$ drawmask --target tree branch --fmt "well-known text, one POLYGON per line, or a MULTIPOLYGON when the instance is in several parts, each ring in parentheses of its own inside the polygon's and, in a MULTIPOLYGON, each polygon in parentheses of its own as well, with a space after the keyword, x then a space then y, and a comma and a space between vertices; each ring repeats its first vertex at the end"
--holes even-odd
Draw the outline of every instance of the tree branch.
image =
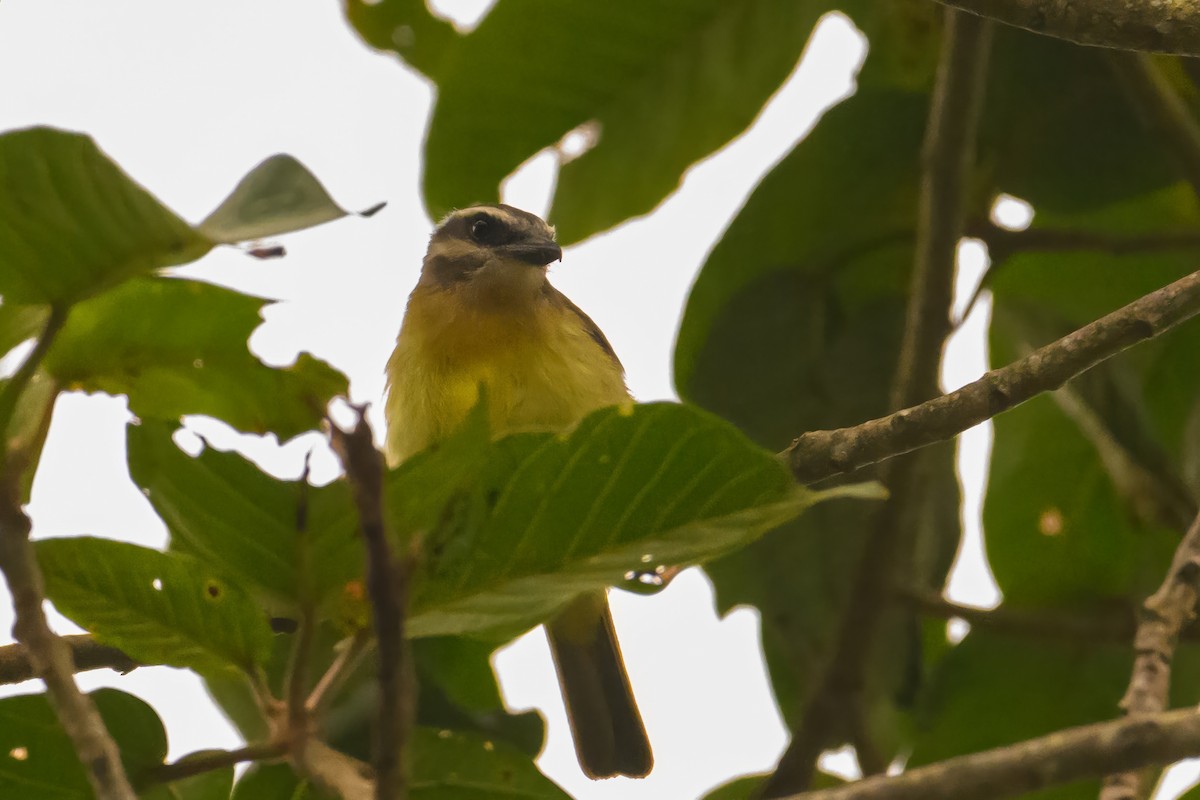
POLYGON ((190 756, 169 764, 165 764, 149 772, 145 779, 147 784, 159 784, 180 780, 249 761, 259 761, 279 758, 287 754, 289 745, 285 742, 264 742, 229 751, 205 752, 190 756))
POLYGON ((135 795, 122 766, 117 748, 93 703, 75 684, 71 648, 49 628, 43 608, 45 598, 42 577, 29 538, 31 523, 20 504, 22 473, 33 465, 26 464, 10 450, 9 424, 16 405, 67 318, 66 309, 54 307, 48 316, 45 327, 29 356, 0 392, 0 432, 3 436, 2 465, 0 469, 0 566, 12 595, 15 620, 13 630, 14 637, 22 645, 35 674, 45 683, 50 704, 79 757, 98 800, 135 800, 135 795))
MULTIPOLYGON (((974 162, 976 133, 982 105, 991 35, 991 23, 947 8, 945 30, 922 152, 922 175, 914 260, 904 333, 890 401, 892 408, 902 408, 937 395, 942 348, 949 333, 957 246, 965 226, 968 177, 974 162)), ((832 744, 843 718, 859 716, 868 701, 863 696, 866 669, 899 566, 907 563, 915 532, 903 525, 929 485, 923 478, 933 463, 922 455, 916 455, 887 466, 879 477, 889 490, 889 498, 878 514, 861 555, 852 590, 839 627, 836 650, 779 765, 763 787, 763 797, 777 797, 809 786, 821 752, 832 744)), ((860 720, 850 719, 856 745, 868 753, 864 770, 883 771, 889 761, 878 753, 860 720)))
POLYGON ((922 590, 900 591, 898 599, 911 605, 925 616, 943 619, 961 618, 971 626, 1020 637, 1093 642, 1114 642, 1128 641, 1136 629, 1132 608, 1124 609, 1117 607, 1107 613, 1089 613, 1056 609, 1010 608, 1004 604, 994 609, 982 609, 953 603, 936 594, 922 590))
POLYGON ((358 418, 352 431, 347 432, 331 424, 332 446, 343 464, 359 514, 360 525, 366 548, 366 580, 378 646, 380 705, 374 745, 375 800, 403 800, 407 795, 407 764, 405 746, 414 718, 414 678, 405 630, 408 575, 408 560, 393 555, 385 529, 383 492, 384 460, 374 445, 372 433, 361 408, 355 408, 358 418))
POLYGON ((1200 713, 1191 708, 1149 716, 1124 719, 1068 729, 1009 746, 959 757, 908 771, 898 776, 869 778, 840 787, 791 796, 788 800, 990 800, 1016 796, 1044 788, 1104 775, 1112 771, 1164 765, 1200 753, 1200 713))
POLYGON ((1034 32, 1082 44, 1117 49, 1192 55, 1200 55, 1200 5, 1191 0, 937 0, 945 5, 1034 32))
MULTIPOLYGON (((116 648, 98 643, 89 633, 59 637, 70 647, 75 672, 80 672, 104 668, 109 668, 124 674, 131 671, 141 665, 116 648)), ((20 643, 0 647, 0 685, 19 683, 37 677, 26 647, 20 643)))
MULTIPOLYGON (((1164 581, 1157 591, 1145 601, 1134 641, 1135 659, 1129 686, 1119 706, 1129 718, 1147 717, 1162 712, 1168 708, 1172 659, 1182 631, 1194 618, 1200 587, 1200 515, 1188 530, 1176 551, 1170 568, 1164 581)), ((1099 800, 1134 800, 1144 796, 1148 787, 1144 785, 1143 775, 1136 771, 1111 774, 1105 779, 1099 800)))
POLYGON ((783 454, 799 481, 810 483, 951 438, 975 425, 1012 408, 1045 391, 1056 390, 1072 378, 1130 346, 1159 335, 1200 313, 1200 272, 1196 272, 1119 309, 1005 367, 991 371, 978 380, 955 391, 901 411, 848 428, 803 433, 783 454))

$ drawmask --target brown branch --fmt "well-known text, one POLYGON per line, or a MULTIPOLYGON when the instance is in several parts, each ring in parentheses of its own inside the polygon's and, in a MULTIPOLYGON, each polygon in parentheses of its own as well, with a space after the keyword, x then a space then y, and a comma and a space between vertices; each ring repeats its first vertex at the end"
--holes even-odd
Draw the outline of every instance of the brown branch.
MULTIPOLYGON (((1129 686, 1119 706, 1129 718, 1147 717, 1164 711, 1168 708, 1172 660, 1182 632, 1193 621, 1200 590, 1200 515, 1188 530, 1177 549, 1167 575, 1159 589, 1145 601, 1134 641, 1135 659, 1129 686)), ((1136 770, 1107 776, 1099 800, 1134 800, 1143 796, 1150 787, 1145 786, 1144 776, 1136 770)))
MULTIPOLYGON (((984 20, 947 9, 945 30, 922 152, 922 172, 913 270, 904 332, 890 401, 892 408, 903 408, 936 395, 943 344, 949 334, 957 246, 965 224, 968 180, 973 162, 991 39, 991 24, 984 20)), ((809 786, 821 752, 829 747, 848 713, 856 744, 867 755, 865 771, 883 771, 888 761, 866 736, 867 725, 853 718, 863 714, 865 674, 899 565, 907 563, 913 533, 900 522, 911 517, 908 509, 919 503, 928 483, 921 478, 932 465, 922 454, 888 465, 879 477, 889 490, 889 499, 879 512, 862 552, 848 604, 841 620, 835 652, 776 770, 763 786, 762 797, 777 797, 809 786)))
POLYGON ((22 475, 30 465, 10 450, 8 428, 18 401, 66 320, 66 309, 52 308, 43 331, 30 355, 0 392, 0 431, 4 443, 0 473, 0 566, 12 595, 14 614, 13 637, 22 645, 35 674, 45 683, 50 704, 79 757, 98 800, 134 800, 135 795, 122 766, 117 747, 91 700, 75 684, 71 648, 49 628, 43 609, 45 597, 42 576, 29 538, 31 523, 21 506, 22 475))
POLYGON ((987 246, 989 256, 993 263, 1005 260, 1016 254, 1026 252, 1099 252, 1118 256, 1200 248, 1200 230, 1174 230, 1118 234, 1090 230, 1050 227, 1032 227, 1019 231, 1002 228, 987 222, 977 222, 967 225, 966 235, 980 239, 987 246))
POLYGON ((165 764, 150 771, 145 776, 144 781, 146 785, 159 784, 180 780, 249 761, 260 761, 277 759, 287 754, 289 745, 285 742, 264 742, 229 751, 206 752, 186 757, 170 764, 165 764))
POLYGON ((1200 5, 1192 0, 937 0, 945 5, 1034 32, 1086 45, 1118 49, 1200 56, 1200 5))
POLYGON ((317 622, 313 599, 311 541, 308 535, 309 487, 311 452, 306 457, 302 473, 299 480, 295 522, 297 548, 296 553, 298 584, 300 600, 298 631, 290 656, 284 682, 289 737, 294 741, 307 734, 310 718, 306 697, 309 691, 309 664, 314 642, 317 622))
POLYGON ((1045 391, 1056 390, 1072 378, 1130 346, 1159 335, 1200 313, 1200 272, 1192 273, 1111 313, 1005 367, 991 371, 978 380, 955 391, 901 411, 848 428, 804 433, 784 453, 795 476, 807 484, 951 438, 975 425, 1012 408, 1045 391))
POLYGON ((955 758, 905 772, 898 776, 869 778, 836 788, 790 796, 787 800, 994 800, 1080 780, 1097 778, 1113 771, 1165 765, 1200 753, 1200 711, 1184 709, 1151 716, 1124 719, 1068 729, 1017 744, 955 758))
POLYGON ((1089 613, 1056 609, 1010 608, 1005 605, 990 610, 956 604, 936 594, 922 590, 899 592, 898 599, 909 604, 926 616, 943 619, 961 619, 975 627, 1020 637, 1093 642, 1114 642, 1128 641, 1136 629, 1132 608, 1126 610, 1119 607, 1104 613, 1089 613))
POLYGON ((394 557, 386 532, 383 493, 384 459, 374 445, 372 433, 361 408, 355 408, 358 418, 354 429, 347 432, 331 424, 331 442, 343 465, 357 508, 366 551, 366 579, 378 649, 378 673, 380 704, 374 743, 375 800, 403 800, 407 795, 407 767, 405 746, 414 718, 414 678, 405 630, 408 572, 406 559, 394 557))
MULTIPOLYGON (((108 667, 125 675, 140 665, 123 652, 113 647, 99 643, 89 634, 79 634, 60 637, 70 647, 75 673, 108 667)), ((20 643, 0 647, 0 684, 10 684, 19 683, 37 677, 26 647, 20 643)))

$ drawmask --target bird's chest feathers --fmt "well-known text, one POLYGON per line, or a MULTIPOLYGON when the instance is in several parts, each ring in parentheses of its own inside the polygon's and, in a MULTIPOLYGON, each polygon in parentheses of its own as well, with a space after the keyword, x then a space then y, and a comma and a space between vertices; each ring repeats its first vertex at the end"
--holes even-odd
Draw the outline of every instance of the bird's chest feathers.
MULTIPOLYGON (((434 301, 411 304, 390 369, 393 384, 390 413, 396 424, 414 431, 428 431, 430 442, 451 433, 477 401, 480 384, 486 387, 493 432, 497 434, 525 429, 566 427, 594 409, 621 402, 627 398, 621 371, 597 345, 569 311, 548 305, 518 312, 466 310, 434 301)), ((403 458, 429 443, 414 439, 401 447, 403 458)))

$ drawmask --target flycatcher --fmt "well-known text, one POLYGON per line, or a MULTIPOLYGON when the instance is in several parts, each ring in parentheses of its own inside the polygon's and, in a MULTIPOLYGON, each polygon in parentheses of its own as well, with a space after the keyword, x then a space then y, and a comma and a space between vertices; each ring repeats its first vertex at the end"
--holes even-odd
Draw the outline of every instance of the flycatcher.
MULTIPOLYGON (((596 323, 547 281, 547 267, 563 255, 552 228, 535 215, 507 205, 480 205, 452 212, 433 232, 417 286, 412 293, 394 351, 388 363, 387 452, 394 464, 451 434, 477 402, 480 384, 486 386, 493 435, 532 429, 565 429, 596 409, 629 401, 622 364, 596 323)), ((643 777, 651 771, 653 759, 616 637, 605 591, 579 596, 546 627, 581 768, 593 780, 621 775, 643 777)))

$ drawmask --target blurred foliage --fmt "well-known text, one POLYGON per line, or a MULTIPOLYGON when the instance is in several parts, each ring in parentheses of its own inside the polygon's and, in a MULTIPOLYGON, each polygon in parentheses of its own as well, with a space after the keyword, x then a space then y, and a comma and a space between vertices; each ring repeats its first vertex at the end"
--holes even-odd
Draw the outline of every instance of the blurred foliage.
MULTIPOLYGON (((845 426, 886 413, 904 318, 926 123, 941 31, 941 7, 924 0, 612 2, 500 0, 473 31, 463 33, 416 0, 345 0, 346 18, 369 46, 395 53, 437 86, 425 148, 423 190, 429 214, 498 197, 501 180, 548 148, 561 162, 551 215, 564 242, 578 241, 655 209, 692 166, 743 132, 794 68, 820 15, 842 10, 870 42, 856 93, 836 106, 766 175, 710 252, 689 297, 674 353, 676 385, 689 406, 659 404, 595 413, 568 436, 529 432, 492 442, 479 411, 454 438, 387 474, 390 521, 397 546, 420 544, 410 623, 421 689, 412 761, 414 798, 564 797, 531 763, 543 739, 540 718, 506 713, 487 660, 494 646, 547 617, 574 593, 664 565, 707 562, 721 613, 745 604, 759 609, 771 682, 787 724, 796 729, 828 669, 877 505, 833 502, 799 513, 822 494, 796 487, 773 455, 803 430, 845 426), (569 133, 585 143, 581 154, 561 145, 569 133)), ((38 544, 50 596, 66 615, 142 660, 195 668, 248 738, 266 729, 243 672, 282 692, 295 637, 286 624, 312 612, 318 623, 310 673, 320 674, 366 621, 354 511, 345 482, 320 487, 270 477, 242 456, 209 448, 192 457, 171 442, 181 415, 210 414, 243 431, 288 438, 320 426, 328 401, 348 389, 343 375, 305 353, 289 368, 266 367, 245 346, 266 301, 160 273, 223 244, 283 233, 345 216, 312 175, 287 155, 264 160, 201 225, 191 227, 126 176, 84 135, 40 128, 0 134, 0 354, 41 335, 54 308, 67 319, 6 421, 8 446, 35 464, 58 393, 66 388, 126 395, 141 423, 128 428, 129 471, 171 533, 168 553, 82 537, 38 544)), ((1200 232, 1200 207, 1173 154, 1100 52, 1007 29, 997 30, 966 216, 986 245, 997 232, 987 218, 1002 192, 1031 204, 1042 250, 1006 233, 988 274, 991 360, 1004 364, 1189 271, 1200 248, 1154 246, 1154 237, 1200 232), (1112 247, 1121 237, 1139 237, 1149 247, 1112 247)), ((1200 493, 1200 332, 1192 325, 1128 351, 1066 386, 997 418, 984 517, 987 553, 1006 608, 1123 622, 1159 580, 1200 493)), ((1114 716, 1132 661, 1129 641, 1068 630, 1058 637, 978 626, 957 643, 907 595, 940 594, 963 534, 951 444, 930 449, 899 529, 906 546, 858 701, 825 745, 868 739, 878 755, 921 764, 1114 716)), ((0 759, 0 796, 90 798, 87 780, 42 695, 0 699, 0 752, 31 754, 0 759)), ((283 764, 255 764, 234 786, 228 769, 142 794, 191 800, 324 798, 283 764)), ((134 697, 104 690, 94 696, 136 782, 165 757, 166 740, 155 713, 134 697)), ((322 732, 345 751, 367 757, 366 722, 377 701, 368 660, 337 693, 322 732)), ((1173 702, 1196 703, 1199 649, 1189 640, 1180 649, 1173 702)), ((1198 108, 1193 66, 1162 58, 1155 62, 1191 114, 1198 108)), ((748 798, 762 779, 752 775, 715 790, 711 797, 748 798)), ((1040 792, 1047 800, 1095 795, 1094 784, 1040 792)))

